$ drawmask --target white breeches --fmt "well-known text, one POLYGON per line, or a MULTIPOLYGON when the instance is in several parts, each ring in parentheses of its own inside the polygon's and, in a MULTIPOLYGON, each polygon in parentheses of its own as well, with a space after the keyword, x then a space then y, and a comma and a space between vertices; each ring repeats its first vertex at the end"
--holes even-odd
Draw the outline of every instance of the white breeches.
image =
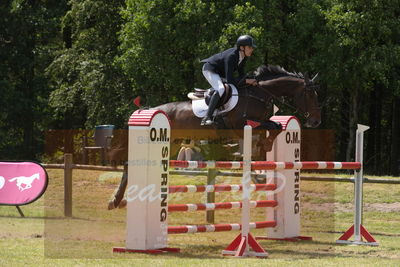
POLYGON ((225 90, 223 83, 220 76, 212 71, 204 70, 204 66, 202 72, 204 76, 210 84, 218 93, 220 97, 222 96, 225 90))

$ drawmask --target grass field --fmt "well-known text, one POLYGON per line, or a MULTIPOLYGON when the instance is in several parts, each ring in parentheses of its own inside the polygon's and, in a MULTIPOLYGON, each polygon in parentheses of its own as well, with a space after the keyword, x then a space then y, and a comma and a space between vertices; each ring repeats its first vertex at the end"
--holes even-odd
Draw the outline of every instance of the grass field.
MULTIPOLYGON (((238 232, 230 232, 169 235, 169 246, 181 248, 181 253, 177 254, 148 255, 142 254, 112 254, 112 248, 116 246, 124 246, 126 209, 107 210, 107 203, 122 174, 93 171, 73 170, 73 218, 63 218, 63 170, 49 170, 49 186, 44 196, 37 202, 22 208, 27 218, 20 218, 15 207, 0 206, 0 266, 220 266, 224 264, 231 266, 339 266, 400 266, 400 185, 364 184, 364 225, 380 243, 379 247, 338 245, 334 241, 353 224, 353 184, 349 183, 315 182, 301 181, 302 197, 302 235, 314 237, 312 241, 293 242, 259 241, 269 254, 269 259, 238 259, 221 256, 221 251, 234 239, 238 232)), ((170 213, 169 225, 205 224, 205 212, 170 213)), ((206 196, 201 193, 173 194, 169 203, 202 203, 206 196)), ((216 223, 240 223, 240 210, 216 210, 216 223)), ((206 177, 194 177, 172 176, 170 180, 171 185, 186 184, 205 184, 206 177)), ((240 193, 216 193, 217 202, 240 200, 240 193)), ((252 209, 252 221, 264 220, 265 208, 252 209)), ((240 184, 240 178, 219 177, 217 183, 240 184)), ((251 231, 254 236, 266 235, 264 229, 251 231)), ((263 194, 255 192, 252 199, 266 199, 263 194)))

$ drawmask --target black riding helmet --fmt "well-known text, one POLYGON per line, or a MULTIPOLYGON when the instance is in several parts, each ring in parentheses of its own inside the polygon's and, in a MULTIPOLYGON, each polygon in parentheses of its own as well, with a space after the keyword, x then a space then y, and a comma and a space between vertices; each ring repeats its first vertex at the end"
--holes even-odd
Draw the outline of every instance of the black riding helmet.
POLYGON ((257 47, 254 42, 254 39, 249 35, 241 35, 237 40, 236 45, 237 47, 244 46, 250 46, 254 48, 256 48, 257 47))

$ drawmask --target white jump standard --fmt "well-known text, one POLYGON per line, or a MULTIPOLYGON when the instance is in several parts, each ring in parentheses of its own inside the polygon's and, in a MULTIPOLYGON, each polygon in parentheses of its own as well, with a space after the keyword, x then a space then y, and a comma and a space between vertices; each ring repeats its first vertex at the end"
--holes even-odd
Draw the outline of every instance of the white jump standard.
POLYGON ((131 252, 160 253, 167 251, 178 252, 180 249, 172 249, 167 247, 168 223, 168 193, 170 134, 170 122, 167 116, 163 112, 156 110, 141 110, 133 113, 129 120, 128 176, 127 195, 127 207, 126 248, 114 248, 113 252, 131 252))
POLYGON ((295 241, 301 239, 312 239, 300 235, 300 169, 354 169, 356 176, 355 224, 341 237, 339 242, 345 242, 354 232, 356 240, 350 243, 376 245, 377 243, 361 224, 362 190, 362 137, 366 128, 358 126, 356 162, 300 162, 300 125, 296 117, 290 116, 273 116, 271 120, 279 121, 284 128, 275 140, 272 151, 267 153, 267 161, 251 162, 251 150, 252 130, 250 126, 246 126, 244 132, 244 152, 243 161, 228 162, 208 161, 201 162, 193 161, 170 161, 170 121, 164 112, 157 110, 140 110, 134 112, 129 121, 128 183, 127 190, 127 225, 125 248, 114 248, 113 252, 135 252, 150 253, 179 252, 179 249, 168 248, 168 234, 211 232, 241 230, 241 234, 223 251, 223 255, 267 257, 268 253, 257 243, 256 239, 274 239, 295 241), (169 167, 190 168, 198 168, 243 169, 242 185, 190 185, 168 186, 169 167), (168 226, 168 212, 181 212, 205 210, 231 209, 242 208, 242 224, 235 223, 219 224, 168 226), (173 193, 198 192, 242 192, 242 202, 186 204, 176 204, 168 205, 168 194, 173 193), (270 209, 264 222, 250 222, 250 208, 264 207, 270 209), (268 183, 251 185, 251 170, 265 170, 268 183), (251 191, 273 191, 273 194, 267 194, 267 200, 250 201, 251 191), (266 237, 253 237, 249 231, 255 228, 267 228, 266 237), (368 243, 362 241, 362 237, 366 238, 368 243))
POLYGON ((354 213, 354 224, 335 242, 342 244, 369 245, 374 246, 378 246, 379 244, 374 238, 366 229, 362 224, 362 218, 363 196, 363 144, 364 132, 370 128, 367 126, 358 124, 358 127, 356 133, 356 151, 355 160, 360 162, 361 166, 354 174, 355 178, 354 205, 355 212, 354 213), (354 234, 354 240, 349 240, 353 234, 354 234), (363 237, 364 237, 366 241, 363 241, 363 237))

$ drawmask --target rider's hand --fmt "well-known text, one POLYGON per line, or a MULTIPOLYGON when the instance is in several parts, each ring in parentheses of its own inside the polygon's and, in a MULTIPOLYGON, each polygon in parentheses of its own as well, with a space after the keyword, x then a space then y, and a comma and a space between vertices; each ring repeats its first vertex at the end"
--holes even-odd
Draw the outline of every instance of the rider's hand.
POLYGON ((257 85, 257 80, 255 79, 246 79, 246 84, 249 84, 255 86, 257 85))

